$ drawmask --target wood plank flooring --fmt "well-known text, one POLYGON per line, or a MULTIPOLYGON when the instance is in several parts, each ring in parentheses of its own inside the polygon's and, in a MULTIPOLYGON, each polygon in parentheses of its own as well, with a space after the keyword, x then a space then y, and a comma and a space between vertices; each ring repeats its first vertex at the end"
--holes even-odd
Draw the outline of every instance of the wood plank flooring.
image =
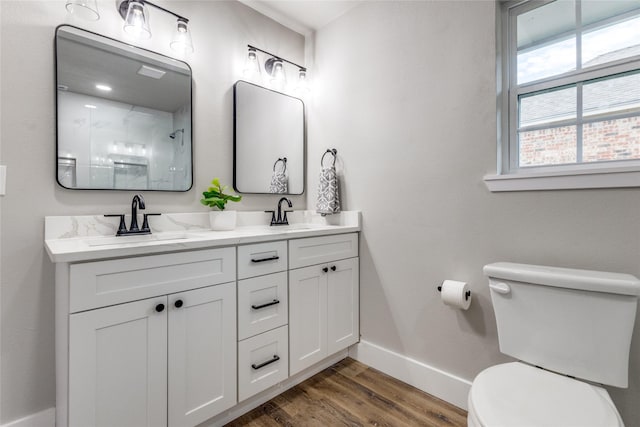
POLYGON ((347 358, 303 382, 228 424, 226 426, 237 427, 243 426, 254 427, 287 426, 297 427, 356 426, 390 426, 466 427, 466 411, 460 409, 389 376, 352 359, 347 358))

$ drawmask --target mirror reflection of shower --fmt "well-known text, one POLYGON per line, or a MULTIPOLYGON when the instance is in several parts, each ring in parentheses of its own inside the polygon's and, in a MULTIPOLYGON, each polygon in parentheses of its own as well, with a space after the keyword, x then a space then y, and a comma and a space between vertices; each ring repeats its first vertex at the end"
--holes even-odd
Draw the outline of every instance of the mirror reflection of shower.
POLYGON ((175 139, 178 133, 182 134, 181 135, 181 146, 185 145, 184 144, 184 128, 180 128, 182 129, 178 129, 171 133, 169 136, 171 139, 175 139))

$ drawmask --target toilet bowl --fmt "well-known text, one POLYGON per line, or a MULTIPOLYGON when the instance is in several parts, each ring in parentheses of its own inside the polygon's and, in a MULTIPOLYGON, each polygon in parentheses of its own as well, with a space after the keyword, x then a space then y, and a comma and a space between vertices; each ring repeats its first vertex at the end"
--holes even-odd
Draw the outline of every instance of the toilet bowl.
POLYGON ((468 427, 624 427, 622 419, 605 389, 580 381, 519 362, 512 362, 491 367, 481 372, 473 382, 468 399, 468 427))
POLYGON ((633 275, 510 263, 495 263, 484 266, 484 273, 489 279, 489 285, 497 326, 500 351, 519 360, 490 367, 479 373, 472 383, 468 399, 468 427, 619 427, 625 424, 606 390, 595 383, 624 388, 628 387, 628 370, 629 354, 640 286, 640 281, 633 275))

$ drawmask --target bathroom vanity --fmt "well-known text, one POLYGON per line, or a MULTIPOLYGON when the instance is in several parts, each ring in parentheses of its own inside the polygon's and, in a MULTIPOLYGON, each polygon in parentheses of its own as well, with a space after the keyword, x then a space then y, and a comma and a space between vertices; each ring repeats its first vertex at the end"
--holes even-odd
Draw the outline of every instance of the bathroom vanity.
POLYGON ((56 361, 57 389, 56 426, 175 426, 216 425, 227 422, 346 356, 346 349, 359 340, 359 301, 358 238, 360 213, 347 211, 332 217, 321 217, 309 212, 295 212, 290 216, 291 226, 269 227, 266 213, 239 213, 239 226, 235 231, 215 232, 208 229, 207 214, 168 214, 154 219, 152 235, 114 237, 118 221, 100 217, 46 217, 45 247, 56 268, 56 361))

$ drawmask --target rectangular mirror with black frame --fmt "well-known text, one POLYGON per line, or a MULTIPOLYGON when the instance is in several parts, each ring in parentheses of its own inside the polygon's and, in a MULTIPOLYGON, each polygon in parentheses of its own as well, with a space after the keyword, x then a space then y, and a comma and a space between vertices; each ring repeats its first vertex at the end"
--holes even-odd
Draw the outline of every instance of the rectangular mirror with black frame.
POLYGON ((303 195, 305 187, 305 144, 304 105, 302 100, 244 81, 238 81, 234 86, 234 188, 239 193, 303 195))
POLYGON ((192 86, 191 69, 187 63, 64 24, 56 29, 57 136, 57 181, 63 187, 72 189, 188 191, 192 185, 192 86))

